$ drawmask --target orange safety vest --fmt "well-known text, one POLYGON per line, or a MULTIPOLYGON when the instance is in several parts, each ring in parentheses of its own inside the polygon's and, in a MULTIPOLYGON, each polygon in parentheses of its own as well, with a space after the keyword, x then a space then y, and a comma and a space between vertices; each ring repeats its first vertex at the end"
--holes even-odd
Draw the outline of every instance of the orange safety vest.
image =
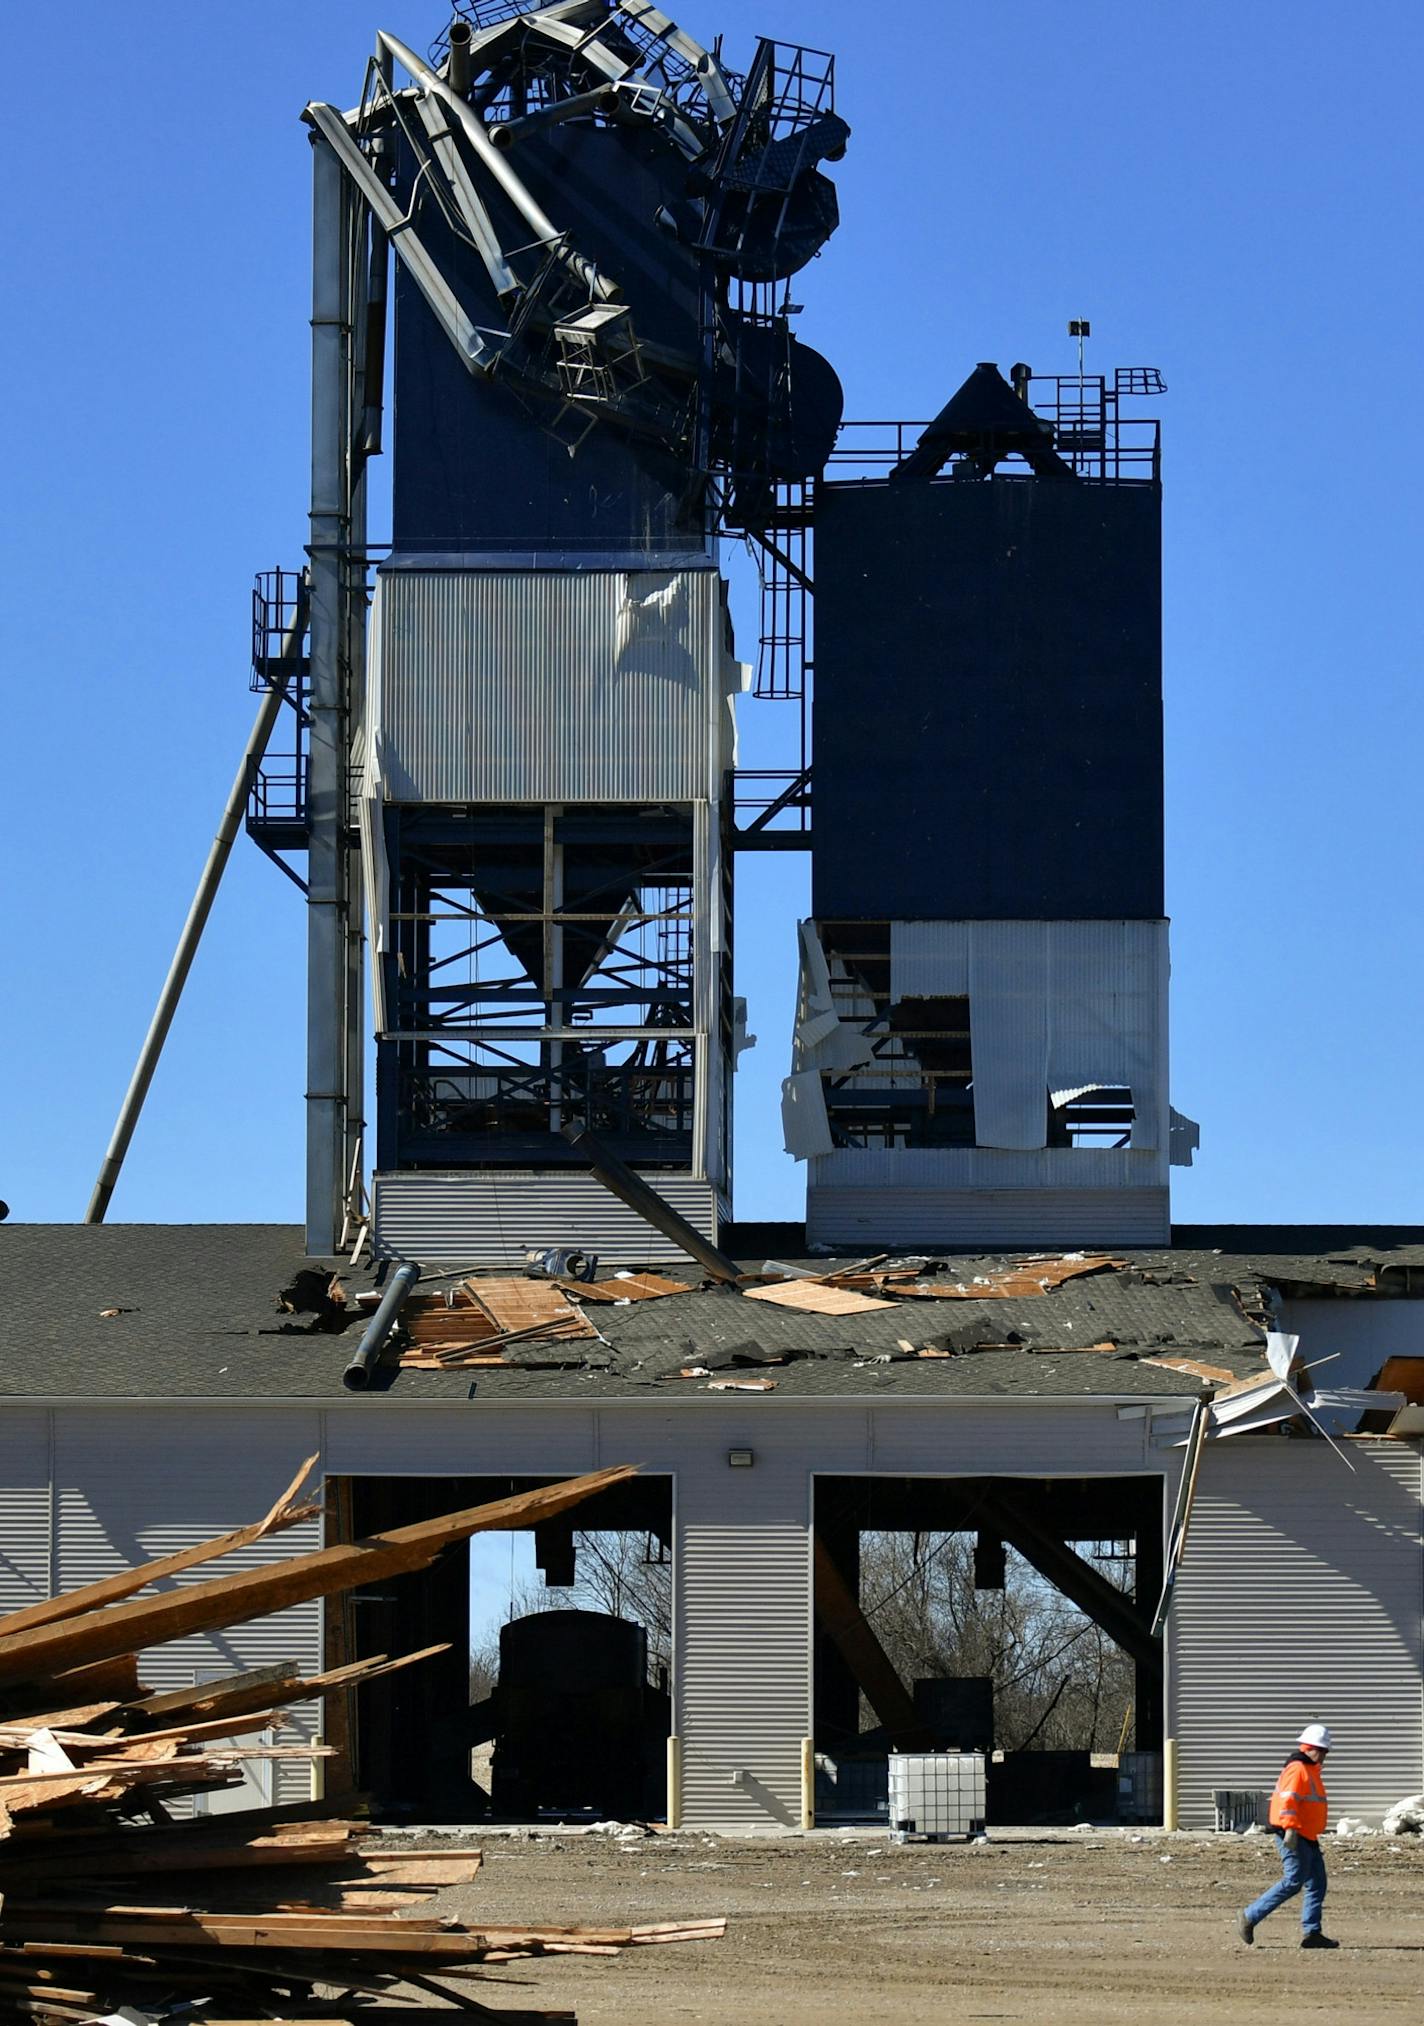
POLYGON ((1326 1792, 1319 1765, 1294 1753, 1283 1768, 1270 1801, 1269 1820, 1272 1827, 1284 1830, 1293 1829, 1309 1841, 1318 1841, 1326 1827, 1328 1812, 1326 1792))

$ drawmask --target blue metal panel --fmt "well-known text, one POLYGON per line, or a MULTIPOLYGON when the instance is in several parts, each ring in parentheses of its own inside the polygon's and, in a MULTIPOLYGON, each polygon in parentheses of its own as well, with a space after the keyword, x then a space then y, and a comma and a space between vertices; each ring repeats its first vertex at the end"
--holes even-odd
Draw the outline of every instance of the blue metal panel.
POLYGON ((815 515, 817 606, 813 908, 818 919, 1153 919, 1163 914, 1159 489, 1154 485, 998 478, 988 481, 821 487, 815 515))

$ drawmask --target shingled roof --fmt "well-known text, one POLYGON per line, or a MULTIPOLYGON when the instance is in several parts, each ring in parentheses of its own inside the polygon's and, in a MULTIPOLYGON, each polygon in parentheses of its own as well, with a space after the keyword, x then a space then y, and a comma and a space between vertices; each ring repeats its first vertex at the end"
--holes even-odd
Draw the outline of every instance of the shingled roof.
MULTIPOLYGON (((925 1269, 923 1283, 964 1287, 968 1298, 897 1300, 893 1307, 847 1316, 808 1314, 695 1283, 670 1299, 586 1307, 598 1335, 557 1347, 510 1345, 500 1366, 384 1370, 368 1398, 482 1398, 685 1398, 770 1371, 779 1397, 1188 1395, 1201 1392, 1204 1367, 1222 1378, 1259 1373, 1274 1292, 1366 1299, 1424 1293, 1424 1232, 1333 1235, 1326 1254, 1292 1250, 1275 1231, 1269 1251, 1191 1246, 1113 1254, 1115 1264, 1037 1295, 977 1299, 977 1288, 1031 1254, 957 1255, 925 1269)), ((285 1225, 10 1225, 0 1226, 0 1271, 8 1295, 0 1319, 0 1394, 15 1399, 344 1399, 342 1372, 360 1332, 356 1297, 376 1285, 373 1270, 304 1259, 299 1228, 285 1225), (332 1332, 308 1316, 281 1313, 276 1295, 304 1264, 339 1274, 352 1300, 348 1327, 332 1332)), ((444 1268, 426 1287, 451 1285, 457 1274, 444 1268)), ((800 1261, 807 1271, 826 1272, 832 1261, 800 1261)))

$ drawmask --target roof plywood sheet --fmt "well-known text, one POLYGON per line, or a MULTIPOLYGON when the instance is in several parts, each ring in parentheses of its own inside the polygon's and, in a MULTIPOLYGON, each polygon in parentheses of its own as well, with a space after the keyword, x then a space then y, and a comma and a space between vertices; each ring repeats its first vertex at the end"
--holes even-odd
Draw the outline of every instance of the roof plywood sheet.
POLYGON ((768 1287, 746 1290, 745 1298, 807 1313, 840 1316, 860 1314, 895 1307, 895 1303, 842 1288, 813 1281, 797 1280, 768 1287))

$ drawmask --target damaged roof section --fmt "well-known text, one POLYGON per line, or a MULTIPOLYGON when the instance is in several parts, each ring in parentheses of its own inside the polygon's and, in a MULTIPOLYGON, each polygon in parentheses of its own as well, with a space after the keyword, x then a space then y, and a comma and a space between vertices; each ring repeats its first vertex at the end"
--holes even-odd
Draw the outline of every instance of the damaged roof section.
MULTIPOLYGON (((570 1276, 442 1271, 420 1280, 385 1351, 374 1390, 422 1398, 664 1398, 747 1390, 786 1396, 1195 1394, 1268 1376, 1267 1343, 1277 1293, 1391 1300, 1424 1293, 1424 1244, 1336 1247, 1323 1257, 1279 1251, 1262 1256, 1193 1249, 856 1260, 749 1260, 736 1287, 705 1284, 697 1267, 570 1276)), ((0 1324, 0 1389, 12 1397, 342 1397, 342 1370, 381 1296, 376 1272, 302 1257, 294 1227, 6 1226, 12 1300, 0 1324)))

